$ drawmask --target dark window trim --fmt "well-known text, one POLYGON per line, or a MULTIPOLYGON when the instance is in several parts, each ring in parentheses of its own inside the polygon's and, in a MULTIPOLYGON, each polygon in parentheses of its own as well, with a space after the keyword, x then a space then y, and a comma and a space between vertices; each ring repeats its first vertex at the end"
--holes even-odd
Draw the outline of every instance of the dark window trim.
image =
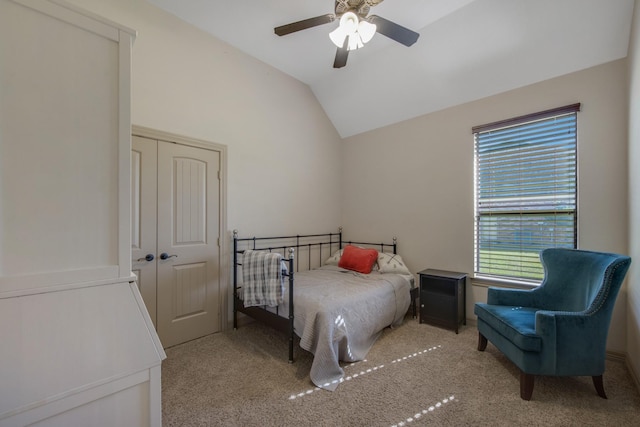
POLYGON ((520 124, 563 114, 574 113, 579 112, 581 107, 580 103, 574 104, 525 115, 521 116, 472 127, 472 133, 477 133, 520 124))

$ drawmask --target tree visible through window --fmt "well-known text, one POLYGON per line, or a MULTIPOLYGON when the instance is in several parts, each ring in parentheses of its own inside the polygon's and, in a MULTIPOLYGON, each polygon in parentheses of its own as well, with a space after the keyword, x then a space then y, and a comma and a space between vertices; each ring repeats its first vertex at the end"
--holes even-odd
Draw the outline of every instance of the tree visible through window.
POLYGON ((562 247, 575 248, 577 243, 577 113, 580 109, 580 103, 565 107, 480 126, 473 127, 475 146, 475 273, 479 275, 539 281, 543 278, 543 269, 539 259, 539 251, 549 247, 562 247))

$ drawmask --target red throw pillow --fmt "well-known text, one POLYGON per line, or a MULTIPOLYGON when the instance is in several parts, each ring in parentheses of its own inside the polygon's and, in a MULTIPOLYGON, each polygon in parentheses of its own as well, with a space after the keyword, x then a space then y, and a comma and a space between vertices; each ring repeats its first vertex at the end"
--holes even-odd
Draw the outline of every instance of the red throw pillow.
POLYGON ((350 245, 347 245, 344 249, 338 265, 339 267, 359 272, 365 274, 369 274, 371 271, 374 264, 377 260, 378 255, 378 251, 374 249, 365 249, 350 245))

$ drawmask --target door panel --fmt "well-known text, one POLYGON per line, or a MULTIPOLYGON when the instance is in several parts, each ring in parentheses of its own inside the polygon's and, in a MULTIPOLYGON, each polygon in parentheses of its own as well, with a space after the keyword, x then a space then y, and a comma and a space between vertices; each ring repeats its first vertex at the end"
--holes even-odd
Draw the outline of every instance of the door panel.
POLYGON ((175 318, 177 319, 200 314, 205 312, 207 308, 206 303, 207 292, 206 291, 206 269, 207 265, 204 263, 196 263, 194 264, 173 266, 176 281, 174 289, 174 296, 176 309, 175 318))
POLYGON ((158 157, 157 274, 157 327, 163 346, 168 347, 218 331, 220 327, 218 270, 219 266, 219 152, 165 142, 158 140, 158 157), (160 259, 160 253, 167 253, 168 259, 160 259))
POLYGON ((157 329, 156 316, 156 284, 157 228, 156 224, 157 212, 157 141, 150 139, 134 136, 132 140, 131 179, 131 235, 132 271, 137 277, 137 284, 153 323, 157 329), (148 255, 153 255, 154 259, 150 262, 144 258, 148 255))
POLYGON ((206 208, 205 204, 206 198, 204 192, 206 188, 207 175, 206 170, 207 164, 199 160, 175 157, 174 162, 175 173, 174 180, 176 200, 174 204, 175 210, 173 221, 173 228, 175 233, 174 240, 174 245, 206 244, 206 208))

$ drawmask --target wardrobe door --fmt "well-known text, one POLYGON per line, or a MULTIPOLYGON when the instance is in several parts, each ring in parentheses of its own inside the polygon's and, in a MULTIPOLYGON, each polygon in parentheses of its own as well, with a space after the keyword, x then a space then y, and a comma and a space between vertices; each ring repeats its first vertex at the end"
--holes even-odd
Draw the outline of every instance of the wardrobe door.
POLYGON ((131 57, 135 31, 61 0, 0 0, 0 426, 161 426, 161 361, 166 357, 131 275, 130 245, 131 57))

